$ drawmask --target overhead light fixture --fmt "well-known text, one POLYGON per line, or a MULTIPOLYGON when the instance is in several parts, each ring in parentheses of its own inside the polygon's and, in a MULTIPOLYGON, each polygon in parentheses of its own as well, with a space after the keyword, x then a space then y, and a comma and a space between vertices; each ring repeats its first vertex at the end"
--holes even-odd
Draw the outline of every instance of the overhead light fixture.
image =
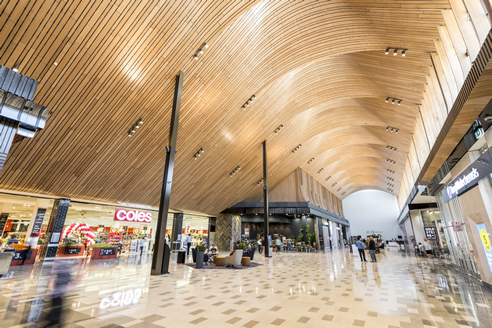
POLYGON ((393 99, 392 102, 393 105, 395 103, 395 99, 393 99))
POLYGON ((18 72, 20 67, 19 68, 19 64, 15 64, 12 69, 14 72, 18 72))
POLYGON ((194 57, 195 60, 198 60, 198 54, 195 54, 194 57))
POLYGON ((391 132, 394 132, 394 130, 395 129, 391 128, 391 132))
POLYGON ((251 104, 249 103, 252 103, 254 99, 255 101, 256 97, 255 95, 252 95, 245 103, 243 106, 243 110, 251 104))
POLYGON ((56 62, 54 62, 54 66, 57 66, 59 64, 56 62))
POLYGON ((199 50, 200 54, 203 54, 203 49, 201 47, 199 50))
POLYGON ((390 130, 389 129, 389 127, 386 127, 386 131, 390 130))
POLYGON ((281 131, 281 130, 284 126, 281 124, 279 127, 278 126, 274 132, 276 134, 281 131))
POLYGON ((130 137, 136 132, 136 128, 137 130, 143 122, 142 118, 139 118, 137 122, 132 126, 128 133, 128 136, 130 137))
POLYGON ((401 105, 401 100, 398 100, 398 105, 401 105))
POLYGON ((299 144, 297 147, 292 150, 292 153, 298 152, 296 151, 300 149, 301 146, 302 148, 302 144, 299 144))
POLYGON ((204 43, 204 47, 206 48, 210 47, 208 45, 208 43, 204 43))
POLYGON ((240 166, 238 166, 230 173, 231 177, 237 172, 240 170, 240 166))
POLYGON ((388 103, 389 99, 389 97, 386 98, 386 103, 388 103))
POLYGON ((393 50, 393 55, 395 56, 397 55, 399 50, 403 51, 402 52, 402 56, 405 56, 408 49, 404 48, 399 48, 391 47, 387 47, 385 51, 385 55, 388 55, 389 51, 392 50, 393 50))

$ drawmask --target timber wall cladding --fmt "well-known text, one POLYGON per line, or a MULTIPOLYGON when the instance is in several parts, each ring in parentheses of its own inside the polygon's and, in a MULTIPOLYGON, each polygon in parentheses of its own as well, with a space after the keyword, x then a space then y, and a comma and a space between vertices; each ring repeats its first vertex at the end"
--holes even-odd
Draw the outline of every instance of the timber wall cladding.
POLYGON ((241 216, 234 214, 220 214, 216 219, 216 227, 215 242, 219 250, 231 250, 231 245, 241 240, 241 216))
POLYGON ((172 208, 217 213, 241 200, 261 196, 261 190, 256 183, 261 177, 261 140, 269 139, 270 186, 274 187, 299 166, 337 196, 341 196, 326 178, 331 175, 348 193, 367 188, 386 190, 387 144, 396 146, 395 193, 403 171, 421 95, 425 88, 427 69, 431 62, 428 53, 435 51, 434 40, 440 36, 437 27, 445 23, 440 10, 451 9, 448 1, 419 1, 406 4, 399 1, 365 1, 270 1, 254 2, 214 1, 148 2, 144 1, 4 2, 0 3, 0 64, 10 67, 19 62, 20 72, 40 82, 35 102, 54 109, 46 129, 34 139, 14 145, 0 179, 0 188, 82 198, 157 205, 160 192, 175 74, 182 68, 185 74, 180 126, 171 204, 172 208), (406 56, 384 56, 387 46, 409 48, 406 56), (140 116, 145 122, 134 137, 128 138, 127 132, 140 116), (402 106, 387 104, 383 101, 388 96, 404 99, 402 106), (195 61, 192 56, 205 41, 210 47, 195 61), (244 112, 240 107, 254 93, 258 98, 244 112), (387 125, 401 128, 399 135, 385 132, 387 125), (197 161, 192 157, 200 147, 206 151, 197 161), (239 164, 242 170, 230 179, 229 172, 239 164), (289 152, 300 143, 304 146, 295 155, 289 152), (286 127, 277 135, 272 132, 281 124, 286 127), (306 164, 311 157, 316 157, 315 165, 306 164), (323 174, 315 173, 324 166, 323 174))
POLYGON ((299 168, 291 173, 286 179, 277 185, 274 189, 269 192, 269 202, 309 202, 342 217, 343 217, 343 210, 342 201, 321 184, 303 170, 299 168))

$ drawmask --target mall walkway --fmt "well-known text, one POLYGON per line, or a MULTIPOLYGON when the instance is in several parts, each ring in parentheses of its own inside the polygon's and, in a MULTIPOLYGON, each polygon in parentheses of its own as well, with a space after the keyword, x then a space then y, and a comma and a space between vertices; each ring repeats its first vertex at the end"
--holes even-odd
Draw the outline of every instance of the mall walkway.
MULTIPOLYGON (((119 261, 101 261, 72 267, 77 276, 72 288, 68 293, 65 315, 70 327, 244 327, 265 327, 269 326, 292 327, 365 327, 369 328, 398 327, 492 327, 492 294, 484 291, 474 279, 453 272, 436 260, 434 264, 393 251, 378 256, 380 262, 363 264, 347 250, 337 250, 332 252, 304 254, 293 253, 275 257, 259 267, 243 270, 195 270, 187 266, 173 266, 170 275, 157 277, 149 275, 151 257, 124 257, 119 261)), ((25 266, 0 279, 0 327, 35 327, 35 323, 50 306, 49 291, 44 288, 50 280, 52 266, 25 266)), ((260 256, 255 260, 264 262, 260 256)))

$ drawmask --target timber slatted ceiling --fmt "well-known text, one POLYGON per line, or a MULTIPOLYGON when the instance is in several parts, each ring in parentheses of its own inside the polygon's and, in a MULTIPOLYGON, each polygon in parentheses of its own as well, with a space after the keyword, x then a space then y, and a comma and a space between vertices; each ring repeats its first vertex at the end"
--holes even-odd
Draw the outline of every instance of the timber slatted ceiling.
POLYGON ((244 199, 252 199, 262 194, 256 183, 261 177, 261 140, 269 139, 270 186, 273 187, 299 166, 336 195, 341 197, 325 178, 331 174, 348 193, 365 188, 386 189, 385 170, 389 168, 396 170, 394 194, 406 159, 430 62, 430 52, 435 51, 434 42, 439 35, 437 26, 443 24, 441 10, 450 8, 448 1, 162 1, 127 1, 22 2, 6 1, 0 3, 0 64, 11 67, 18 62, 21 73, 40 82, 35 101, 53 110, 45 130, 32 139, 14 145, 0 178, 0 188, 81 198, 157 205, 160 194, 175 76, 181 68, 185 73, 171 207, 215 214, 244 199), (408 48, 407 57, 383 55, 387 46, 408 48), (386 144, 399 148, 392 157, 398 164, 388 166, 386 144), (130 139, 127 132, 140 116, 145 123, 130 139), (206 40, 210 46, 196 62, 192 56, 206 40), (383 100, 388 96, 404 99, 402 106, 387 104, 383 100), (258 97, 244 112, 240 108, 253 93, 258 97), (400 128, 398 135, 384 131, 388 125, 400 128), (192 157, 200 147, 206 151, 197 161, 192 157), (228 175, 239 164, 242 170, 232 178, 228 175), (286 127, 276 136, 272 133, 281 123, 286 127), (294 155, 290 151, 301 142, 302 150, 294 155), (306 163, 312 157, 317 158, 313 166, 306 163), (316 172, 324 166, 323 177, 316 172))

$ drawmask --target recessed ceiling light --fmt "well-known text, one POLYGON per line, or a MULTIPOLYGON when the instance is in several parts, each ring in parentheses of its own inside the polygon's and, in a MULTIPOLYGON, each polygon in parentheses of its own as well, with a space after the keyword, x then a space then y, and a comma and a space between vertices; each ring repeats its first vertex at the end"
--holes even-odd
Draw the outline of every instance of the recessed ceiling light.
POLYGON ((54 62, 54 66, 57 66, 59 64, 56 62, 54 62))
POLYGON ((14 72, 18 72, 19 70, 19 64, 15 64, 12 69, 14 72))

